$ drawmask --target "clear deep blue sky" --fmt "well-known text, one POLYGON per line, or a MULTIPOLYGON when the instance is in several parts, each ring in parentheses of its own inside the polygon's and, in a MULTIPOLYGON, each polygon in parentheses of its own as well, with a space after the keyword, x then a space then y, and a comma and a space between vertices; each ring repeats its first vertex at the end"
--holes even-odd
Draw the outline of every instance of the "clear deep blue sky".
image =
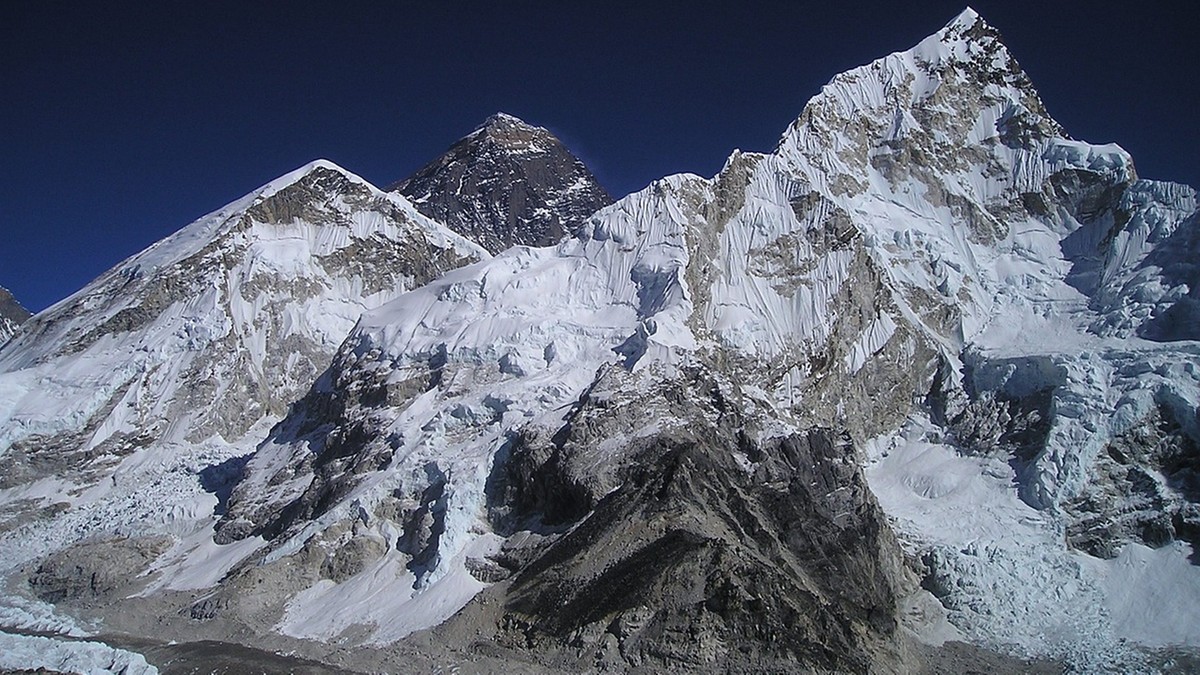
MULTIPOLYGON (((684 171, 713 175, 733 148, 768 151, 808 98, 836 73, 914 44, 962 11, 964 0, 920 2, 427 2, 70 2, 5 0, 0 8, 0 283, 37 311, 70 294, 116 263, 194 219, 317 157, 328 158, 380 185, 406 176, 498 109, 555 131, 618 197, 664 175, 684 171)), ((1036 84, 1051 113, 1078 139, 1119 143, 1133 154, 1141 175, 1200 185, 1200 73, 1196 48, 1198 17, 1190 2, 974 1, 972 5, 997 28, 1036 84)))

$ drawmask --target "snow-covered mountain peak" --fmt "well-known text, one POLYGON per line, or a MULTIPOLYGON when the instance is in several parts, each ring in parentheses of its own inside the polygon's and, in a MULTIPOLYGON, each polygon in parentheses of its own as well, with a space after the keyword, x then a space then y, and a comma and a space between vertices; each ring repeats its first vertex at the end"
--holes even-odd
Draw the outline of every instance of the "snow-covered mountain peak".
POLYGON ((496 137, 501 137, 518 133, 531 136, 554 136, 545 127, 535 126, 522 119, 504 112, 499 112, 491 115, 472 131, 469 136, 474 136, 482 133, 496 137))
POLYGON ((974 8, 967 6, 941 29, 927 39, 936 39, 941 42, 946 43, 960 42, 969 39, 982 39, 993 38, 998 39, 999 35, 997 30, 986 21, 974 8))
POLYGON ((968 5, 951 22, 947 24, 947 27, 955 25, 968 27, 975 24, 981 17, 977 11, 972 7, 968 5))
POLYGON ((371 205, 381 208, 393 209, 420 220, 439 240, 450 243, 465 254, 479 254, 480 248, 444 228, 427 221, 401 196, 382 191, 363 178, 326 159, 317 159, 264 184, 256 189, 195 221, 132 257, 107 274, 137 275, 177 263, 212 245, 219 239, 245 229, 249 223, 284 225, 309 218, 328 226, 349 226, 349 221, 343 218, 322 218, 343 209, 371 205))
MULTIPOLYGON (((1087 323, 1101 314, 1141 321, 1187 295, 1192 268, 1173 258, 1151 309, 1136 305, 1147 296, 1103 294, 1120 277, 1144 292, 1146 241, 1182 236, 1195 205, 1192 192, 1138 180, 1123 149, 1070 140, 1048 115, 1027 77, 988 24, 969 10, 920 44, 837 76, 814 97, 771 154, 733 153, 717 177, 671 176, 592 214, 554 248, 512 248, 481 264, 461 268, 364 316, 337 356, 328 381, 312 393, 250 462, 219 530, 226 541, 266 535, 276 560, 297 553, 333 523, 383 538, 402 530, 401 545, 375 556, 371 565, 403 567, 393 608, 377 613, 375 639, 385 641, 444 618, 414 612, 474 587, 469 572, 487 564, 472 556, 489 541, 489 488, 522 442, 536 445, 540 464, 518 470, 563 472, 577 510, 615 488, 618 469, 648 439, 705 422, 677 398, 651 404, 685 372, 706 372, 720 395, 743 396, 747 438, 832 424, 858 443, 896 433, 910 415, 941 416, 948 437, 970 423, 996 447, 1024 433, 1017 482, 1027 503, 1050 511, 1079 494, 1099 447, 1120 431, 1088 411, 1108 405, 1092 384, 1110 376, 1117 388, 1133 385, 1118 372, 1168 372, 1138 380, 1161 389, 1128 397, 1120 420, 1143 420, 1152 400, 1189 400, 1193 377, 1174 377, 1159 353, 1140 342, 1122 343, 1120 357, 1101 350, 1087 323), (588 408, 627 411, 601 425, 588 408), (589 438, 577 447, 562 444, 573 432, 589 438)), ((471 224, 507 155, 480 130, 401 188, 420 184, 417 205, 453 201, 471 224)), ((329 585, 294 602, 283 629, 299 635, 338 635, 353 615, 323 619, 322 607, 336 599, 329 585)), ((1187 325, 1192 311, 1186 301, 1171 326, 1187 325)), ((1164 415, 1195 415, 1190 402, 1164 415)))
POLYGON ((998 32, 969 7, 943 28, 907 51, 897 52, 834 77, 812 100, 780 140, 779 152, 793 156, 794 163, 816 162, 824 170, 847 176, 834 191, 853 191, 861 187, 851 174, 863 172, 873 146, 907 142, 925 136, 938 144, 922 153, 952 162, 944 151, 957 144, 991 143, 993 139, 1014 147, 1065 135, 1059 125, 1049 116, 1030 80, 1002 42, 998 32), (819 148, 837 148, 836 157, 801 159, 803 155, 820 152, 819 148))
POLYGON ((499 111, 488 118, 467 137, 481 138, 497 144, 508 152, 551 152, 557 140, 547 129, 529 124, 519 118, 499 111))
POLYGON ((333 162, 323 158, 317 158, 269 182, 251 193, 259 197, 266 197, 299 181, 313 172, 321 170, 329 171, 340 174, 358 183, 369 186, 368 182, 333 162))
POLYGON ((194 463, 196 453, 244 453, 260 433, 312 384, 363 312, 462 265, 489 257, 486 251, 419 213, 400 195, 386 193, 330 162, 317 160, 283 176, 191 224, 111 269, 80 291, 33 318, 0 353, 0 453, 8 464, 3 486, 46 479, 86 482, 122 469, 124 460, 149 453, 194 463))

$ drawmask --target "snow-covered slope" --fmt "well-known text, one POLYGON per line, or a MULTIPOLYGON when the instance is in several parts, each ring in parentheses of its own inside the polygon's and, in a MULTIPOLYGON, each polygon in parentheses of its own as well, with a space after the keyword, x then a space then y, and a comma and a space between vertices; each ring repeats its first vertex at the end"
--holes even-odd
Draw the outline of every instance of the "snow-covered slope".
MULTIPOLYGON (((1092 145, 1070 139, 1052 118, 993 28, 969 10, 919 45, 836 77, 807 106, 770 155, 736 153, 716 178, 670 177, 597 213, 570 239, 551 249, 517 249, 463 269, 368 314, 340 350, 333 369, 250 462, 220 529, 232 539, 258 533, 270 538, 270 562, 326 551, 331 560, 357 539, 398 543, 357 558, 349 579, 314 572, 276 627, 284 632, 327 640, 365 621, 372 641, 387 641, 442 620, 493 577, 514 537, 543 536, 548 513, 565 511, 575 523, 618 487, 642 441, 712 424, 692 391, 673 403, 662 398, 689 371, 709 372, 723 400, 739 400, 747 442, 756 447, 818 425, 837 428, 881 459, 902 443, 944 443, 954 453, 998 460, 984 467, 1012 498, 994 502, 993 486, 962 498, 995 522, 935 517, 910 505, 951 495, 884 460, 869 473, 913 550, 925 552, 926 572, 963 635, 993 647, 1077 660, 1134 658, 1117 644, 1144 636, 1095 606, 1128 607, 1113 595, 1116 569, 1062 545, 1082 546, 1091 516, 1129 513, 1126 492, 1151 490, 1146 516, 1166 524, 1147 539, 1141 520, 1100 534, 1114 552, 1130 541, 1170 546, 1157 558, 1182 585, 1200 581, 1176 537, 1193 538, 1198 346, 1188 341, 1196 194, 1187 187, 1137 179, 1130 157, 1116 145, 1092 145), (498 525, 493 486, 528 438, 556 439, 534 461, 532 490, 553 474, 576 506, 534 499, 542 524, 498 525), (1152 436, 1150 450, 1113 460, 1150 483, 1104 468, 1101 458, 1142 429, 1152 436), (1044 624, 1026 624, 1003 604, 1017 595, 1030 600, 1024 611, 1047 612, 1044 624), (1024 523, 1038 533, 1029 539, 986 539, 1024 523), (620 422, 591 420, 595 405, 625 410, 620 422), (398 602, 383 606, 368 599, 385 587, 398 602), (991 564, 966 543, 983 537, 991 564)), ((1200 634, 1176 631, 1171 640, 1194 645, 1200 634)), ((1194 608, 1169 620, 1195 626, 1194 608)), ((1154 586, 1150 575, 1126 580, 1154 586)))
POLYGON ((495 253, 516 245, 544 246, 554 244, 597 210, 613 201, 587 168, 550 131, 499 112, 416 173, 388 188, 408 197, 422 213, 446 225, 495 253))
MULTIPOLYGON (((7 572, 34 562, 33 593, 45 598, 99 597, 137 583, 136 575, 161 554, 200 560, 212 553, 203 580, 234 563, 254 547, 210 553, 205 546, 224 485, 241 460, 328 366, 332 355, 363 312, 463 264, 489 257, 485 251, 418 213, 403 197, 383 192, 327 161, 317 161, 278 179, 190 225, 109 271, 79 292, 32 318, 0 354, 0 503, 4 503, 0 563, 7 572), (73 582, 72 565, 43 557, 85 539, 103 542, 81 557, 96 566, 90 585, 73 582), (112 579, 111 588, 95 579, 112 579)), ((181 568, 177 584, 197 583, 181 568)))
POLYGON ((19 304, 7 289, 0 287, 0 346, 7 342, 16 332, 19 328, 31 315, 29 311, 19 304))

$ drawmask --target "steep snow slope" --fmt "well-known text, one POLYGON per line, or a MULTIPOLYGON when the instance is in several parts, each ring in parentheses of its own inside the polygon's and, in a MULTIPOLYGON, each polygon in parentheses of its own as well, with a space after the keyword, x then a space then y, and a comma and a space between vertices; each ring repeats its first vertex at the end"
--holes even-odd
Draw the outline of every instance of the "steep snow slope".
MULTIPOLYGON (((1144 640, 1155 630, 1129 630, 1130 597, 1157 595, 1163 583, 1194 589, 1200 577, 1184 560, 1191 546, 1171 543, 1177 537, 1196 543, 1198 352, 1189 323, 1197 215, 1193 189, 1137 179, 1130 158, 1117 145, 1095 146, 1068 139, 1049 118, 1025 76, 990 28, 970 10, 915 48, 834 78, 789 130, 776 153, 788 173, 844 207, 890 280, 891 298, 904 320, 938 346, 938 372, 924 400, 935 427, 914 422, 877 440, 905 459, 885 458, 869 473, 885 507, 901 516, 900 528, 921 542, 938 542, 924 560, 950 614, 975 639, 1038 653, 1064 654, 1086 668, 1123 657, 1117 638, 1144 640), (958 471, 978 472, 980 467, 921 469, 932 454, 912 454, 924 443, 947 443, 961 453, 1001 461, 992 467, 1006 487, 1016 482, 1021 500, 997 512, 990 488, 967 491, 949 487, 958 471), (1173 548, 1157 559, 1164 572, 1122 576, 1130 586, 1109 585, 1116 571, 1062 548, 1064 536, 1070 545, 1109 559, 1129 540, 1173 548), (962 519, 963 508, 992 513, 993 525, 962 519), (1027 525, 1042 532, 1030 540, 1012 535, 1027 525)), ((1180 602, 1161 620, 1166 626, 1196 625, 1195 606, 1180 602)), ((1172 642, 1197 645, 1200 635, 1171 629, 1172 642)))
POLYGON ((496 113, 467 136, 454 143, 443 155, 389 188, 408 197, 420 211, 496 253, 515 245, 545 246, 555 243, 598 209, 613 201, 585 165, 551 133, 505 113, 496 113))
POLYGON ((34 595, 54 601, 129 593, 141 583, 135 576, 158 557, 186 561, 158 575, 158 585, 192 586, 211 583, 255 546, 212 550, 213 511, 241 460, 329 364, 330 358, 363 311, 488 253, 421 215, 400 196, 385 193, 327 161, 317 161, 278 179, 194 223, 114 268, 80 291, 31 319, 0 354, 0 502, 4 503, 0 563, 7 573, 24 565, 34 595), (86 539, 90 543, 51 558, 44 556, 86 539), (88 570, 92 580, 79 579, 75 568, 88 570))
MULTIPOLYGON (((836 77, 810 102, 771 155, 735 154, 718 176, 668 178, 597 213, 575 236, 552 249, 514 249, 490 261, 462 269, 367 316, 344 344, 331 371, 251 460, 219 530, 229 541, 258 533, 271 540, 266 561, 307 560, 312 569, 276 627, 285 632, 328 640, 366 622, 372 641, 387 641, 442 620, 488 580, 504 577, 514 539, 557 538, 554 522, 580 523, 622 480, 643 442, 712 423, 695 391, 674 404, 661 398, 690 369, 711 373, 721 398, 745 405, 742 433, 754 449, 818 425, 835 427, 869 448, 945 442, 952 452, 997 459, 989 467, 1014 499, 995 514, 997 527, 912 515, 908 505, 950 494, 908 483, 888 487, 901 466, 873 464, 870 474, 915 550, 925 551, 926 573, 965 635, 995 647, 1068 658, 1080 664, 1135 658, 1117 646, 1124 622, 1093 607, 1124 607, 1104 579, 1121 575, 1061 543, 1084 547, 1090 516, 1129 512, 1124 493, 1151 490, 1146 517, 1167 523, 1148 539, 1135 513, 1131 526, 1095 534, 1115 551, 1132 538, 1156 545, 1194 535, 1197 348, 1188 338, 1196 195, 1189 188, 1137 179, 1131 160, 1119 147, 1071 141, 1053 120, 994 30, 969 9, 920 45, 836 77), (538 447, 524 489, 541 494, 532 512, 496 500, 494 486, 518 447, 538 447), (993 542, 988 564, 968 545, 941 546, 943 533, 959 543, 1028 521, 1040 548, 1025 550, 1025 539, 993 542), (1059 606, 1036 628, 998 607, 1017 592, 1059 606), (1116 451, 1136 430, 1157 430, 1139 455, 1116 451), (595 422, 587 411, 613 404, 628 412, 623 421, 595 422), (1129 472, 1097 478, 1104 449, 1129 472), (352 545, 366 553, 335 575, 339 553, 352 545), (496 521, 497 510, 524 513, 527 523, 496 521), (388 607, 368 600, 385 589, 400 601, 388 607), (546 480, 568 496, 550 497, 546 480), (557 439, 547 445, 513 439, 557 439)), ((1181 543, 1158 558, 1185 584, 1199 581, 1195 568, 1174 564, 1189 548, 1181 543)), ((993 497, 982 491, 970 507, 987 510, 993 497)), ((1198 626, 1185 606, 1172 621, 1198 626)), ((1198 635, 1184 630, 1172 640, 1195 645, 1198 635)), ((748 472, 761 461, 741 454, 748 472)))
MULTIPOLYGON (((601 232, 548 249, 512 248, 488 264, 464 267, 364 318, 339 353, 332 370, 250 461, 217 534, 228 538, 299 530, 270 554, 269 559, 297 553, 314 534, 324 539, 331 528, 343 534, 324 545, 330 550, 344 549, 351 537, 374 537, 401 545, 382 548, 352 571, 375 580, 385 571, 392 604, 371 603, 368 595, 341 613, 320 610, 348 594, 343 585, 321 582, 291 605, 280 629, 309 637, 334 636, 355 622, 378 621, 375 640, 392 640, 445 619, 483 585, 465 573, 468 558, 482 559, 499 538, 481 535, 477 524, 493 457, 511 427, 540 422, 552 428, 593 379, 597 368, 619 358, 613 349, 637 339, 638 318, 655 315, 654 298, 629 279, 633 271, 679 267, 681 224, 667 218, 639 237, 628 227, 671 209, 675 193, 701 181, 668 178, 661 191, 628 198, 609 210, 614 216, 601 232)), ((636 361, 639 345, 632 345, 628 361, 636 361)))

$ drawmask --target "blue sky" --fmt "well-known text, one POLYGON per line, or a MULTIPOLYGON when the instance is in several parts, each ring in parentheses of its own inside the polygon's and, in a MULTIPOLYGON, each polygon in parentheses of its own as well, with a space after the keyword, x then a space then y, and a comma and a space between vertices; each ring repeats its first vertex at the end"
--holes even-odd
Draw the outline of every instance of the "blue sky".
MULTIPOLYGON (((624 195, 663 175, 685 171, 713 175, 732 149, 768 150, 811 95, 836 73, 914 44, 961 12, 962 2, 686 2, 175 2, 71 2, 9 0, 0 7, 0 282, 34 311, 63 298, 123 259, 204 214, 317 157, 328 158, 380 185, 405 177, 498 109, 551 129, 582 157, 614 196, 624 195)), ((1050 111, 1076 139, 1119 143, 1133 154, 1141 175, 1200 185, 1200 82, 1194 49, 1195 12, 1188 3, 980 1, 972 5, 1004 35, 1008 46, 1032 77, 1050 111)))

